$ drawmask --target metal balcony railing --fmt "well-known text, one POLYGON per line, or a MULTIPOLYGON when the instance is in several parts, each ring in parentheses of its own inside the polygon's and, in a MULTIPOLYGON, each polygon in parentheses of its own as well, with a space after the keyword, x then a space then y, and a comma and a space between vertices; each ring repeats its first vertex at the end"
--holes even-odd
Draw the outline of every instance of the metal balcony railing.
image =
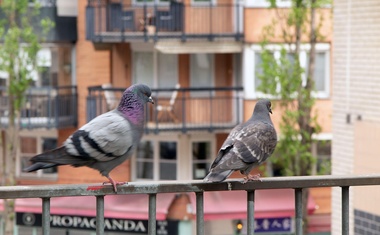
MULTIPOLYGON (((149 196, 149 210, 148 235, 156 235, 156 202, 157 194, 168 193, 196 193, 196 235, 204 235, 204 192, 217 191, 230 191, 241 190, 247 192, 247 234, 254 234, 255 191, 266 189, 294 189, 295 193, 295 234, 302 235, 302 203, 303 205, 302 193, 303 189, 307 188, 330 187, 340 187, 342 190, 342 235, 349 235, 349 188, 355 186, 380 185, 380 175, 369 176, 365 175, 361 176, 330 176, 274 177, 276 178, 262 178, 262 181, 249 182, 244 185, 241 181, 229 180, 219 183, 207 183, 199 181, 177 182, 154 182, 138 183, 132 182, 118 187, 118 195, 135 194, 144 194, 149 196)), ((50 198, 55 197, 80 196, 96 196, 96 229, 97 235, 104 235, 104 200, 105 196, 114 194, 112 186, 77 185, 44 185, 42 186, 10 186, 0 187, 0 199, 35 198, 42 198, 42 226, 44 235, 48 235, 50 231, 50 198)))
MULTIPOLYGON (((25 94, 25 103, 20 114, 20 128, 25 128, 29 129, 38 128, 58 128, 75 127, 77 124, 77 91, 76 86, 63 86, 61 87, 32 87, 27 90, 25 94)), ((6 128, 9 122, 8 117, 9 112, 8 109, 8 95, 7 87, 0 87, 0 120, 2 128, 6 128)))
POLYGON ((160 40, 165 39, 175 39, 183 41, 196 39, 205 41, 222 40, 226 40, 243 41, 243 36, 242 30, 243 8, 242 3, 217 3, 213 1, 198 3, 185 4, 178 1, 169 1, 157 3, 150 1, 142 1, 138 0, 132 3, 128 3, 121 1, 88 0, 88 4, 86 8, 86 39, 95 42, 100 42, 107 43, 111 42, 160 40))
MULTIPOLYGON (((184 88, 152 89, 152 96, 155 101, 155 105, 147 105, 146 116, 146 123, 145 127, 146 133, 157 133, 163 131, 179 131, 184 132, 198 130, 214 131, 221 130, 230 130, 242 121, 243 87, 218 87, 208 88, 204 87, 202 88, 184 88)), ((98 86, 88 88, 89 92, 87 99, 87 121, 116 107, 125 88, 104 88, 98 86)))

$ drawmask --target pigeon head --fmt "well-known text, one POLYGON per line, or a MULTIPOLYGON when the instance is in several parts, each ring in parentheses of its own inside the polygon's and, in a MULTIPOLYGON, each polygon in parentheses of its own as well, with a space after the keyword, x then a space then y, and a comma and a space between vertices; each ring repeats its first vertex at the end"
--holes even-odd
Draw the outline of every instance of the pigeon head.
POLYGON ((260 99, 256 104, 253 113, 252 118, 258 118, 269 117, 269 113, 271 113, 272 115, 271 103, 269 99, 260 99))
POLYGON ((144 120, 144 109, 145 111, 144 105, 149 102, 154 104, 154 102, 151 96, 151 89, 147 86, 143 84, 135 84, 126 89, 124 92, 118 107, 117 110, 121 112, 127 119, 135 124, 142 124, 144 120))
POLYGON ((136 84, 127 89, 130 89, 132 93, 133 93, 139 97, 140 97, 141 100, 145 101, 145 103, 149 102, 153 104, 154 104, 154 102, 151 96, 151 90, 147 85, 141 84, 136 84))

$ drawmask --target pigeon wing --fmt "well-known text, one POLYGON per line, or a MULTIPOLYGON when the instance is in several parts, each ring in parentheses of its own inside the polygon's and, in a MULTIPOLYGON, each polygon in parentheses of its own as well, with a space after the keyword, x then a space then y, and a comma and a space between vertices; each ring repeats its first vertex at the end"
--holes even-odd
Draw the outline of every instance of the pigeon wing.
POLYGON ((266 160, 273 152, 277 143, 277 138, 275 130, 272 124, 264 122, 257 122, 245 126, 236 138, 234 145, 234 150, 237 156, 244 162, 250 164, 257 163, 259 164, 266 160))
POLYGON ((213 162, 210 167, 210 170, 216 166, 222 159, 231 149, 234 145, 235 140, 236 136, 238 136, 242 128, 244 127, 243 124, 239 124, 241 125, 238 125, 234 128, 233 128, 225 141, 221 147, 217 155, 217 156, 213 162))
POLYGON ((133 129, 128 121, 115 110, 114 110, 99 116, 78 130, 71 136, 66 141, 64 145, 67 152, 73 157, 92 159, 96 161, 111 161, 126 154, 133 144, 133 129))

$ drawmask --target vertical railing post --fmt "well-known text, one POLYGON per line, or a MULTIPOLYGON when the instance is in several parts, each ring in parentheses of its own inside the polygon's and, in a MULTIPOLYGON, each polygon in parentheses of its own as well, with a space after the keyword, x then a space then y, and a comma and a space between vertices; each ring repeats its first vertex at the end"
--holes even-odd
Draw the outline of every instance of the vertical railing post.
POLYGON ((254 199, 255 191, 247 191, 247 234, 252 235, 254 234, 254 199))
POLYGON ((104 233, 104 196, 96 196, 96 234, 99 235, 103 235, 104 233))
POLYGON ((203 192, 196 192, 196 235, 204 235, 204 201, 203 192))
POLYGON ((156 235, 156 194, 149 194, 149 218, 148 231, 148 235, 156 235))
POLYGON ((50 198, 42 198, 42 223, 43 235, 49 235, 50 233, 50 198))
MULTIPOLYGON (((190 97, 190 92, 188 91, 183 90, 181 93, 182 95, 181 94, 182 106, 182 133, 186 133, 186 120, 187 122, 186 117, 187 119, 186 114, 187 116, 186 107, 187 109, 186 104, 187 101, 191 102, 192 100, 189 98, 186 100, 186 96, 188 97, 190 97), (187 92, 189 93, 186 93, 187 92)), ((190 106, 191 108, 191 105, 190 106)))
MULTIPOLYGON (((302 188, 296 188, 295 191, 295 207, 296 231, 295 235, 303 235, 303 219, 302 200, 302 188)), ((306 201, 305 203, 307 203, 306 201)))
POLYGON ((342 189, 342 235, 348 235, 349 233, 349 186, 343 186, 342 189))

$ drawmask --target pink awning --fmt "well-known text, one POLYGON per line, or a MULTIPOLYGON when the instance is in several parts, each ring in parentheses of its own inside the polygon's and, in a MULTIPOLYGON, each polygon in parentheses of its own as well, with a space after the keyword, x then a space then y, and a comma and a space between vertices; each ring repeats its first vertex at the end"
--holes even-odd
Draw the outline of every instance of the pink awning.
MULTIPOLYGON (((222 191, 218 192, 204 192, 204 216, 205 220, 229 219, 245 219, 247 215, 247 193, 244 191, 222 191)), ((293 217, 295 213, 294 210, 295 206, 294 189, 275 189, 271 190, 255 190, 255 218, 293 217)), ((148 219, 148 195, 142 194, 136 195, 110 195, 105 197, 105 217, 112 218, 139 219, 148 219)), ((92 196, 82 196, 80 197, 67 197, 51 198, 51 214, 91 216, 96 216, 96 198, 92 196)), ((158 194, 156 206, 157 215, 156 216, 157 220, 165 220, 170 205, 175 197, 176 193, 167 193, 163 194, 158 194)), ((42 200, 37 197, 32 199, 16 199, 16 211, 21 212, 42 213, 42 200)), ((196 210, 196 206, 195 193, 188 193, 194 214, 196 210)), ((314 200, 309 196, 308 205, 309 215, 313 212, 316 206, 314 200)), ((0 206, 2 208, 2 200, 0 206)))
MULTIPOLYGON (((112 195, 104 197, 105 217, 112 218, 139 219, 148 219, 148 195, 143 194, 141 195, 112 195)), ((92 216, 96 215, 96 197, 82 196, 84 197, 67 197, 51 198, 51 204, 50 208, 51 214, 71 215, 92 216)), ((16 199, 16 211, 20 212, 42 213, 42 200, 37 198, 31 199, 16 199)), ((157 194, 156 210, 157 212, 156 216, 157 220, 165 220, 166 218, 167 211, 175 195, 174 193, 169 193, 165 194, 157 194)))
MULTIPOLYGON (((204 216, 205 220, 230 219, 245 219, 247 216, 247 191, 222 191, 218 192, 204 192, 204 216)), ((288 217, 293 217, 295 214, 295 197, 293 189, 274 189, 270 190, 255 190, 255 201, 254 214, 255 218, 265 218, 288 217)), ((309 214, 313 213, 316 205, 313 199, 309 195, 308 204, 308 208, 309 214)), ((194 194, 190 194, 190 200, 193 207, 193 212, 195 213, 196 198, 194 194)))

